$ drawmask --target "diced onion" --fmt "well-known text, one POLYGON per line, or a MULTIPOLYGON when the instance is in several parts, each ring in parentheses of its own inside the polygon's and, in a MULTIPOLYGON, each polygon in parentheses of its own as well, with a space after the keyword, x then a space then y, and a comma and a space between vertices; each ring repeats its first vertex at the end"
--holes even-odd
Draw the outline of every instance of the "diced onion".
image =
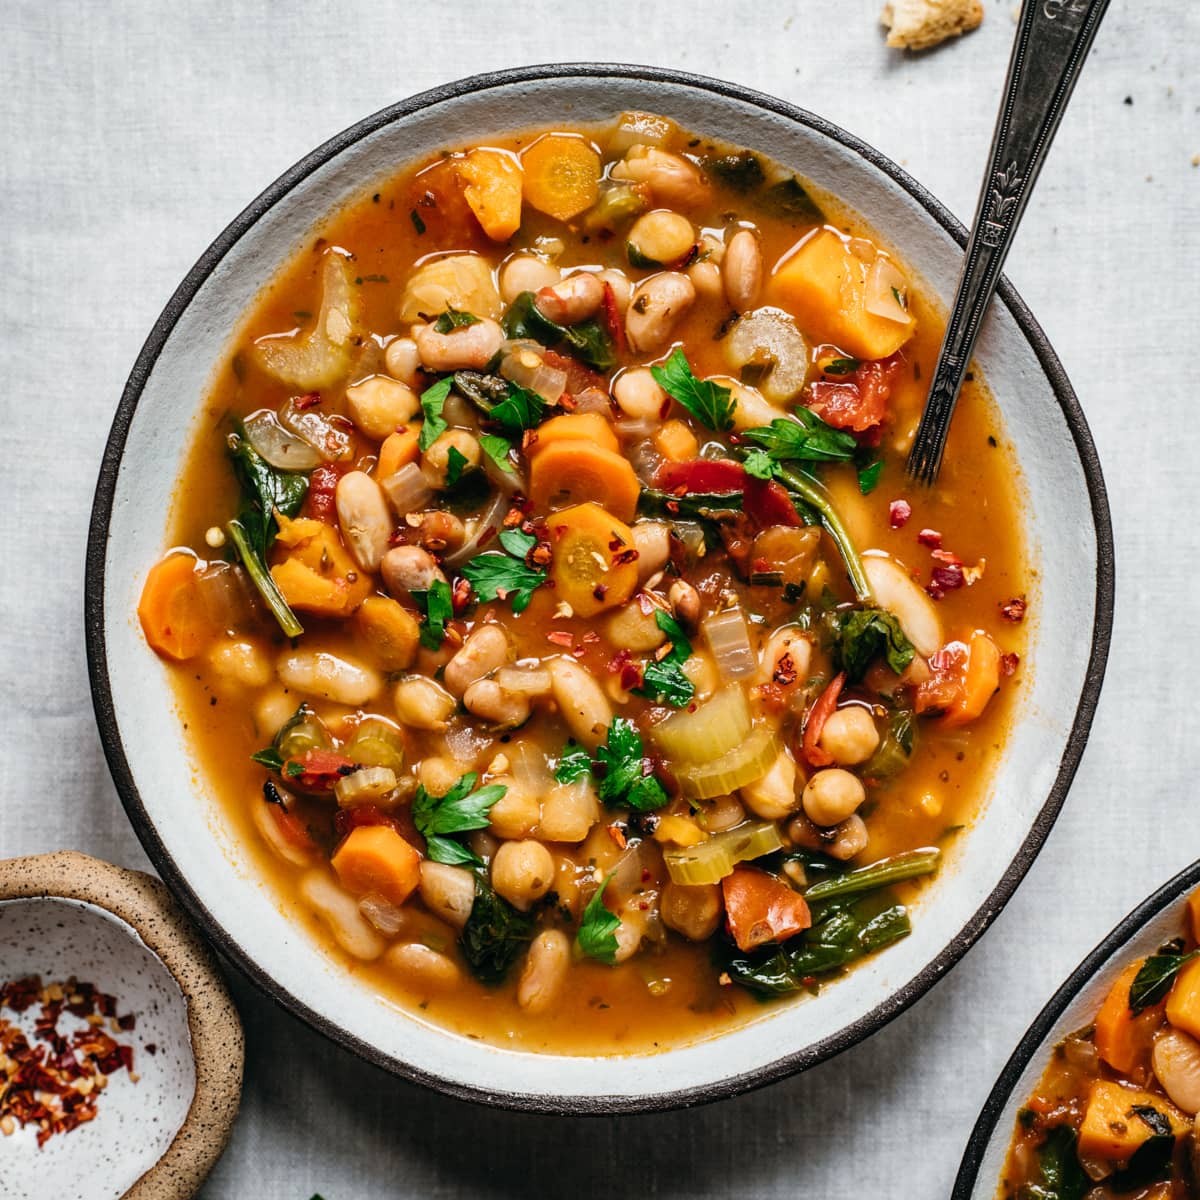
POLYGON ((278 408, 278 420, 285 430, 289 431, 312 447, 321 458, 328 462, 340 461, 352 455, 352 446, 348 429, 314 409, 300 410, 290 397, 278 408))
POLYGON ((433 495, 419 466, 415 463, 407 463, 387 478, 380 481, 380 485, 395 513, 402 518, 427 506, 433 495))
POLYGON ((667 849, 663 856, 672 882, 684 885, 714 884, 731 874, 739 862, 750 861, 781 849, 784 843, 777 827, 772 821, 746 822, 734 828, 714 835, 705 841, 693 846, 667 849))
POLYGON ((377 931, 387 937, 392 937, 400 933, 407 921, 404 911, 377 893, 371 893, 359 900, 359 910, 366 919, 377 931))
POLYGON ((701 630, 707 641, 720 675, 725 682, 733 682, 754 675, 758 668, 758 661, 750 640, 750 632, 744 611, 739 605, 721 612, 709 615, 701 623, 701 630))
POLYGON ((691 712, 682 711, 673 715, 655 727, 652 732, 654 740, 671 761, 672 768, 678 770, 713 760, 734 749, 747 738, 751 731, 750 709, 741 687, 733 686, 722 690, 714 697, 691 712))
POLYGON ((400 729, 390 722, 378 717, 371 717, 360 721, 352 736, 342 749, 342 753, 356 763, 371 767, 386 767, 397 773, 404 763, 405 746, 404 737, 400 729))
POLYGON ((343 807, 372 802, 394 790, 397 785, 397 777, 392 769, 385 767, 364 767, 342 778, 334 786, 334 791, 338 804, 343 807))
POLYGON ((544 697, 551 693, 551 676, 548 670, 540 668, 502 667, 496 672, 495 679, 502 690, 510 693, 532 697, 544 697))
POLYGON ((307 442, 282 426, 273 410, 262 409, 248 416, 243 423, 246 439, 255 451, 272 466, 286 471, 308 471, 323 462, 321 455, 307 442))
POLYGON ((499 371, 501 376, 526 389, 535 393, 551 404, 556 403, 566 389, 567 376, 565 371, 550 366, 545 363, 540 352, 526 343, 517 343, 510 348, 501 361, 499 371))
POLYGON ((899 298, 907 295, 908 281, 891 260, 880 254, 868 272, 864 301, 866 311, 889 320, 906 325, 910 322, 910 314, 899 298))
POLYGON ((216 562, 208 565, 196 578, 196 585, 212 625, 226 631, 237 629, 249 621, 253 613, 254 597, 248 577, 242 567, 226 563, 216 562))
POLYGON ((775 732, 765 725, 754 729, 745 740, 720 757, 689 768, 676 770, 677 779, 684 795, 692 799, 706 799, 731 793, 761 778, 770 768, 778 757, 779 747, 775 732))
POLYGON ((400 320, 407 325, 426 319, 434 319, 449 307, 483 318, 497 319, 501 312, 501 303, 492 275, 492 269, 486 259, 474 254, 453 254, 424 263, 409 276, 400 305, 400 320))

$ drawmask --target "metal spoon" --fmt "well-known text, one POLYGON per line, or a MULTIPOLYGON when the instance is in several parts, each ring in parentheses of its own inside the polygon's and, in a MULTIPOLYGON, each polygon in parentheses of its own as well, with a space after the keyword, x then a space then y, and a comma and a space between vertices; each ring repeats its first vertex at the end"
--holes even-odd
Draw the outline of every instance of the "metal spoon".
POLYGON ((1004 262, 1049 147, 1110 0, 1025 0, 1011 57, 1005 89, 994 132, 991 151, 945 337, 907 466, 910 477, 930 485, 936 480, 957 399, 985 313, 994 294, 1004 262))

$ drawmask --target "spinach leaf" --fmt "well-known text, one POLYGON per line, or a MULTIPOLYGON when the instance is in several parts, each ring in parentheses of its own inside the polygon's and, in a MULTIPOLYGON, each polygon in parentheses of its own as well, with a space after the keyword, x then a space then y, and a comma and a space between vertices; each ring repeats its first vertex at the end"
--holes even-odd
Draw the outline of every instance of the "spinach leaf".
POLYGON ((434 331, 443 335, 451 333, 455 329, 467 327, 481 322, 480 318, 469 312, 457 310, 448 305, 444 312, 437 319, 433 325, 434 331))
POLYGON ((664 610, 656 610, 655 619, 657 626, 670 639, 671 649, 663 658, 650 661, 644 668, 642 684, 633 690, 635 694, 648 698, 657 703, 683 708, 692 700, 695 690, 691 681, 682 669, 682 665, 691 655, 693 649, 681 626, 664 610))
POLYGON ((476 790, 477 774, 473 772, 462 776, 446 794, 440 797, 430 795, 422 785, 418 785, 411 808, 414 825, 427 841, 427 856, 434 861, 452 865, 479 864, 480 860, 468 848, 446 836, 488 827, 491 808, 507 793, 504 785, 492 784, 476 790))
POLYGON ((645 759, 642 737, 630 719, 618 717, 610 724, 605 744, 597 749, 595 761, 600 770, 599 799, 609 807, 626 807, 645 812, 652 811, 663 806, 670 799, 661 784, 650 771, 645 759))
POLYGON ((1148 1105, 1135 1105, 1130 1111, 1152 1130, 1152 1135, 1135 1150, 1124 1168, 1115 1172, 1108 1182, 1111 1189, 1118 1193, 1132 1192, 1170 1177, 1175 1145, 1175 1138, 1169 1119, 1157 1109, 1148 1105))
POLYGON ((616 870, 604 879, 584 910, 575 941, 583 953, 611 966, 615 964, 615 955, 619 945, 614 934, 621 922, 603 903, 604 893, 616 870))
POLYGON ((1179 972, 1186 963, 1196 958, 1200 951, 1194 951, 1186 955, 1181 952, 1182 948, 1172 944, 1161 948, 1158 953, 1147 958, 1135 977, 1129 991, 1129 1007, 1134 1015, 1162 1001, 1170 991, 1179 972))
POLYGON ((900 708, 890 712, 883 737, 876 751, 861 769, 863 778, 881 782, 892 778, 906 768, 913 752, 916 734, 916 719, 912 710, 900 708))
POLYGON ((683 351, 677 347, 663 366, 653 366, 650 371, 657 383, 706 428, 719 432, 725 432, 732 428, 736 403, 729 389, 708 381, 699 380, 694 374, 683 351))
POLYGON ((763 195, 761 203, 764 210, 772 214, 796 221, 815 224, 823 223, 825 215, 794 175, 769 187, 763 195))
POLYGON ((861 365, 860 360, 849 357, 840 357, 831 360, 822 365, 820 369, 826 375, 842 376, 855 373, 861 365))
POLYGON ((871 494, 878 484, 883 468, 883 460, 878 460, 861 467, 858 472, 858 482, 860 493, 864 496, 871 494))
POLYGON ((569 784, 591 772, 591 757, 587 750, 573 742, 568 742, 561 755, 555 770, 555 780, 561 784, 569 784))
POLYGON ((720 183, 732 190, 744 194, 753 192, 762 186, 765 181, 765 173, 760 159, 752 152, 744 151, 720 156, 711 156, 702 160, 702 167, 720 183))
POLYGON ((435 580, 427 591, 417 591, 412 593, 414 601, 425 610, 425 618, 420 629, 420 642, 425 648, 436 651, 440 648, 444 639, 446 623, 453 616, 453 600, 450 585, 445 580, 435 580))
POLYGON ((536 932, 533 914, 522 913, 495 893, 478 872, 476 878, 476 893, 471 912, 459 938, 459 946, 474 976, 485 984, 501 983, 526 946, 533 938, 536 932))
POLYGON ((506 397, 493 407, 489 415, 489 419, 498 422, 507 434, 518 438, 524 431, 537 425, 544 415, 545 403, 539 395, 510 381, 506 397))
POLYGON ((898 674, 902 673, 913 660, 915 650, 893 615, 881 609, 863 608, 850 610, 839 616, 836 655, 849 683, 860 682, 871 664, 880 656, 885 657, 890 668, 898 674))
POLYGON ((858 449, 858 443, 852 435, 832 427, 808 409, 801 407, 795 410, 795 420, 782 418, 772 421, 770 425, 748 429, 742 436, 764 448, 773 461, 822 462, 850 461, 858 449))
POLYGON ((612 339, 597 319, 593 318, 570 327, 561 326, 549 320, 536 308, 534 292, 524 292, 517 296, 502 319, 502 323, 506 336, 512 340, 531 339, 549 347, 561 346, 588 366, 602 373, 609 371, 616 364, 616 354, 612 339))
POLYGON ((452 378, 454 388, 458 391, 485 416, 490 415, 493 408, 507 398, 509 391, 509 382, 501 377, 483 372, 465 369, 454 372, 452 378))
POLYGON ((1050 1130, 1038 1151, 1041 1181, 1029 1189, 1031 1200, 1082 1200, 1092 1185, 1079 1163, 1076 1149, 1077 1139, 1075 1131, 1069 1125, 1059 1125, 1050 1130))
POLYGON ((452 378, 446 377, 437 382, 423 392, 420 398, 421 407, 424 413, 424 420, 418 440, 418 445, 421 452, 426 451, 440 435, 446 431, 448 426, 442 415, 445 403, 453 383, 452 378))
POLYGON ((680 496, 671 493, 643 487, 639 500, 639 511, 642 515, 664 517, 669 520, 694 518, 716 522, 736 520, 743 500, 739 493, 690 493, 680 496))

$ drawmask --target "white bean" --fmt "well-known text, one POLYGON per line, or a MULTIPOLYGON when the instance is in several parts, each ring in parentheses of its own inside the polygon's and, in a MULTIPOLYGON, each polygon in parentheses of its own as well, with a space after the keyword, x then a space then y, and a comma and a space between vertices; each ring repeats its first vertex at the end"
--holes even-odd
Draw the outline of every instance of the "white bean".
POLYGON ((208 657, 211 667, 223 680, 243 687, 254 688, 263 687, 270 681, 272 674, 270 663, 259 644, 247 639, 224 639, 216 644, 209 652, 208 657))
POLYGON ((483 678, 507 662, 509 651, 509 639, 503 628, 497 624, 486 624, 476 628, 446 665, 443 672, 443 684, 453 694, 461 696, 471 684, 483 678))
POLYGON ((665 925, 693 941, 705 941, 716 932, 722 912, 721 886, 715 884, 701 885, 684 885, 668 882, 662 892, 660 910, 665 925))
POLYGON ((695 165, 678 155, 645 145, 637 145, 630 148, 623 160, 615 165, 611 172, 612 178, 644 183, 649 187, 655 203, 672 207, 696 207, 704 203, 710 195, 710 189, 703 175, 695 165))
POLYGON ((572 659, 559 656, 545 662, 551 673, 553 695, 571 735, 588 749, 594 749, 603 741, 613 718, 612 708, 601 686, 588 671, 572 659))
POLYGON ((458 929, 464 926, 472 910, 475 894, 475 882, 470 872, 463 868, 426 860, 421 863, 419 890, 422 900, 431 911, 458 929))
POLYGON ((715 262, 708 260, 694 262, 687 270, 687 275, 694 287, 699 300, 705 302, 720 300, 724 298, 724 290, 720 268, 715 262))
POLYGON ((621 269, 610 268, 597 273, 596 277, 603 284, 608 284, 612 289, 618 315, 623 318, 627 309, 632 293, 632 284, 621 269))
POLYGON ((535 306, 540 313, 554 323, 565 326, 575 325, 593 316, 602 303, 604 292, 603 284, 594 273, 578 272, 537 293, 535 306))
POLYGON ((426 677, 414 675, 400 680, 395 687, 394 702, 397 719, 403 724, 413 728, 437 731, 444 730, 456 707, 456 700, 435 681, 426 677))
POLYGON ((802 684, 809 676, 812 656, 811 636, 794 625, 774 630, 760 651, 760 666, 755 682, 761 684, 770 683, 782 666, 786 675, 793 676, 802 684))
POLYGON ((519 783, 512 776, 502 775, 490 779, 489 783, 504 786, 506 790, 504 796, 493 805, 489 813, 490 830, 493 835, 504 840, 528 837, 537 826, 540 818, 540 802, 535 792, 519 783))
POLYGON ((335 503, 341 532, 352 555, 360 568, 371 573, 378 572, 383 556, 388 549, 393 523, 382 489, 369 475, 361 471, 351 471, 339 478, 335 493, 335 503))
POLYGON ((753 307, 760 291, 762 278, 762 254, 758 239, 754 232, 748 229, 741 229, 729 240, 722 266, 726 297, 734 311, 743 312, 753 307))
POLYGON ((605 623, 605 633, 610 643, 619 648, 623 648, 635 653, 643 653, 657 649, 666 640, 666 636, 656 621, 654 608, 647 604, 648 611, 643 611, 642 604, 636 598, 610 614, 605 623))
POLYGON ((493 679, 480 679, 468 686, 463 696, 464 707, 473 714, 497 729, 514 729, 529 719, 532 709, 527 695, 508 691, 493 679))
POLYGON ((785 751, 781 751, 774 763, 760 779, 740 789, 740 794, 747 807, 758 816, 770 820, 779 820, 798 808, 798 799, 796 793, 797 771, 796 764, 785 751))
POLYGON ((500 294, 505 304, 510 305, 524 292, 539 292, 542 288, 554 286, 562 276, 558 268, 532 255, 519 255, 512 258, 503 265, 500 272, 500 294))
POLYGON ((538 835, 550 842, 577 843, 584 840, 601 815, 599 802, 589 779, 584 777, 570 783, 554 786, 542 797, 538 835))
POLYGON ((1169 1028, 1161 1033, 1155 1041, 1152 1053, 1152 1063, 1154 1075, 1174 1104, 1190 1116, 1200 1112, 1200 1043, 1183 1031, 1169 1028))
POLYGON ((404 383, 384 375, 373 375, 346 389, 345 396, 348 414, 356 427, 373 440, 380 442, 412 419, 420 409, 419 400, 415 392, 404 383))
POLYGON ((385 553, 380 563, 384 584, 393 596, 401 596, 414 591, 427 591, 435 581, 446 582, 446 577, 431 554, 418 546, 396 546, 385 553))
POLYGON ((367 961, 375 959, 383 952, 385 943, 361 913, 357 900, 333 882, 324 869, 313 869, 300 878, 299 893, 326 925, 334 938, 345 951, 354 957, 367 961))
POLYGON ((847 861, 861 853, 867 848, 869 836, 866 824, 858 814, 853 814, 836 827, 833 840, 819 847, 832 857, 841 861, 847 861))
POLYGON ((445 334, 438 333, 432 324, 414 329, 413 335, 422 364, 426 369, 438 373, 463 369, 483 369, 500 349, 506 337, 501 327, 495 320, 485 319, 468 326, 460 327, 445 334))
POLYGON ((278 806, 266 802, 261 793, 257 792, 250 797, 250 813, 254 824, 261 837, 276 856, 294 866, 308 866, 313 858, 311 850, 289 839, 285 834, 277 814, 278 806))
POLYGON ((690 279, 680 272, 665 271, 644 280, 635 290, 626 315, 626 333, 631 349, 638 353, 653 353, 665 347, 679 321, 695 301, 695 289, 690 279))
POLYGON ((423 992, 434 992, 450 990, 458 985, 462 978, 462 972, 452 959, 420 943, 415 942, 396 945, 388 949, 383 958, 384 965, 404 978, 409 986, 423 992))
POLYGON ((632 526, 633 543, 638 552, 637 566, 639 584, 642 584, 665 568, 670 558, 670 527, 666 522, 647 520, 639 522, 632 526))
POLYGON ((377 671, 328 652, 310 651, 286 651, 278 660, 276 670, 278 678, 289 688, 351 707, 359 707, 371 700, 383 689, 383 678, 377 671))
POLYGON ((570 941, 562 930, 544 930, 535 937, 528 950, 517 987, 517 999, 520 1007, 533 1015, 544 1013, 553 1005, 565 981, 570 964, 570 941))
POLYGON ((863 555, 863 568, 877 604, 895 616, 905 634, 921 656, 928 657, 941 647, 943 640, 941 620, 932 600, 896 560, 876 553, 863 555))

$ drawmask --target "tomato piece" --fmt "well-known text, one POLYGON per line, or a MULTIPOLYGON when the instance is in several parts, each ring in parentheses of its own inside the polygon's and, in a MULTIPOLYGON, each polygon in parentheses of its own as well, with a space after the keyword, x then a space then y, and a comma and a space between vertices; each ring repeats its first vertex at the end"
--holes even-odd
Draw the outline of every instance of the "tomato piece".
POLYGON ((284 782, 308 790, 330 790, 338 780, 356 769, 356 764, 344 755, 318 748, 309 749, 300 759, 289 759, 283 765, 281 773, 284 782))
POLYGON ((894 377, 903 360, 898 353, 886 359, 861 363, 851 379, 837 382, 822 380, 814 382, 810 388, 810 398, 807 406, 828 424, 836 428, 861 434, 873 430, 882 423, 886 415, 894 377))
POLYGON ((786 490, 776 480, 764 480, 751 476, 746 476, 744 492, 745 512, 760 529, 774 526, 799 527, 802 522, 786 490))
POLYGON ((606 281, 604 285, 602 308, 603 320, 616 349, 619 354, 625 354, 627 347, 624 322, 616 301, 615 292, 611 284, 606 281))
POLYGON ((804 729, 802 746, 803 756, 814 767, 824 767, 832 764, 833 759, 819 744, 822 731, 828 719, 836 709, 839 696, 846 680, 845 672, 841 672, 830 681, 816 701, 809 713, 804 729))
POLYGON ((777 878, 756 868, 738 867, 721 882, 728 928, 740 950, 747 951, 770 942, 780 942, 810 927, 811 913, 804 898, 777 878))
POLYGON ((316 467, 311 473, 308 491, 306 497, 306 509, 309 516, 324 522, 332 522, 335 515, 335 495, 340 473, 335 467, 327 464, 316 467))
POLYGON ((999 687, 1003 656, 995 643, 983 630, 977 630, 971 636, 969 644, 960 641, 950 642, 930 658, 931 677, 916 687, 915 708, 918 713, 942 714, 943 727, 953 727, 969 723, 980 716, 999 687))

